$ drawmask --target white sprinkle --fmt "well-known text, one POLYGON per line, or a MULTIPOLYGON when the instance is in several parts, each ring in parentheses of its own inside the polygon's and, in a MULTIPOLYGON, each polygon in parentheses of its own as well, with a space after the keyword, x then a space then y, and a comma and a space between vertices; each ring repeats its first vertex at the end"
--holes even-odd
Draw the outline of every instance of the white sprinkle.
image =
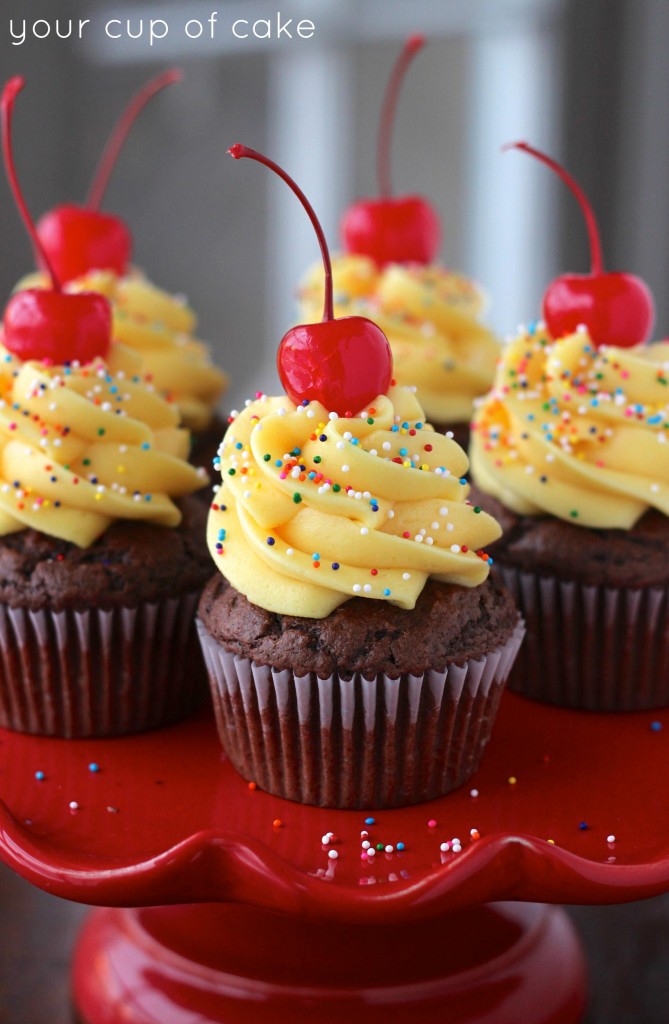
POLYGON ((368 840, 364 840, 361 845, 364 850, 369 850, 371 844, 368 840))
POLYGON ((350 468, 348 464, 344 464, 343 466, 342 464, 341 471, 344 472, 348 472, 350 468))
POLYGON ((286 555, 291 556, 294 554, 294 549, 290 548, 287 548, 286 551, 286 555))
POLYGON ((334 849, 330 849, 328 852, 328 858, 332 860, 336 860, 339 856, 338 851, 334 849))
POLYGON ((406 572, 402 574, 402 579, 406 581, 410 579, 411 577, 409 573, 407 572, 406 572))
POLYGON ((610 834, 612 835, 607 836, 607 843, 611 843, 611 844, 616 842, 616 838, 615 835, 610 834))
POLYGON ((349 431, 345 431, 343 435, 344 439, 347 440, 351 440, 353 434, 349 431))
POLYGON ((479 790, 474 788, 475 789, 470 790, 470 794, 469 795, 473 798, 475 798, 479 796, 479 790))
POLYGON ((77 810, 79 809, 79 805, 77 801, 73 800, 69 802, 69 808, 72 810, 77 810))
POLYGON ((250 499, 251 495, 251 491, 249 490, 247 490, 243 492, 243 497, 246 499, 250 499))
POLYGON ((391 450, 391 443, 387 441, 383 442, 382 447, 384 451, 388 451, 391 450))
POLYGON ((329 412, 328 417, 331 421, 338 419, 338 414, 335 412, 329 412))
POLYGON ((448 508, 446 507, 441 507, 438 513, 442 516, 447 516, 448 514, 448 508))
POLYGON ((442 842, 440 846, 441 853, 442 852, 448 852, 450 849, 450 843, 446 842, 442 842))
POLYGON ((452 532, 454 529, 454 524, 452 523, 448 523, 447 526, 447 531, 452 532))
POLYGON ((435 530, 439 529, 439 523, 436 521, 435 521, 431 523, 431 529, 435 530))
POLYGON ((376 850, 371 845, 370 847, 367 851, 367 856, 370 857, 374 857, 376 854, 376 850))
POLYGON ((419 534, 414 537, 414 540, 419 543, 423 541, 423 536, 420 534, 419 534))
POLYGON ((388 518, 391 519, 395 517, 395 511, 392 509, 390 509, 387 514, 388 518))
POLYGON ((330 842, 330 838, 331 840, 332 833, 328 832, 322 836, 322 840, 321 840, 323 845, 328 845, 330 842))
POLYGON ((393 845, 389 844, 385 846, 385 852, 389 854, 394 852, 394 848, 393 845))
POLYGON ((365 584, 363 589, 365 593, 370 593, 372 589, 372 586, 369 584, 365 584))
POLYGON ((361 592, 362 588, 360 584, 354 584, 352 588, 353 592, 357 593, 361 592))
POLYGON ((650 491, 656 494, 659 490, 659 485, 656 483, 652 483, 650 486, 650 491))
POLYGON ((428 535, 425 539, 425 543, 428 545, 433 545, 434 541, 432 537, 428 535))
POLYGON ((457 544, 452 544, 450 548, 451 552, 455 553, 459 553, 461 549, 459 545, 457 544))

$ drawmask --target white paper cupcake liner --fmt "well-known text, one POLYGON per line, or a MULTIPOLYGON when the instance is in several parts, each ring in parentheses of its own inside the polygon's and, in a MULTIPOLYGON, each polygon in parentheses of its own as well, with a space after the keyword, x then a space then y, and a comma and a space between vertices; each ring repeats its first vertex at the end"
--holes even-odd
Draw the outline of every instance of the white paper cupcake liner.
POLYGON ((646 710, 669 705, 669 588, 620 588, 584 585, 520 571, 496 562, 496 571, 513 595, 526 621, 527 637, 509 679, 509 688, 532 699, 571 708, 598 711, 625 711, 646 710))
POLYGON ((189 713, 198 704, 204 672, 194 625, 194 613, 200 593, 196 591, 155 603, 144 603, 134 608, 49 611, 37 611, 0 605, 0 725, 16 731, 67 738, 111 736, 145 730, 167 724, 189 713))
POLYGON ((240 774, 272 794, 308 804, 337 808, 392 807, 415 803, 441 796, 465 782, 476 771, 489 738, 503 688, 525 632, 521 621, 507 642, 478 660, 415 676, 406 674, 396 680, 383 674, 369 679, 358 673, 347 679, 336 674, 322 680, 314 672, 302 676, 260 665, 233 654, 211 637, 199 619, 197 625, 213 696, 219 734, 225 751, 240 774))

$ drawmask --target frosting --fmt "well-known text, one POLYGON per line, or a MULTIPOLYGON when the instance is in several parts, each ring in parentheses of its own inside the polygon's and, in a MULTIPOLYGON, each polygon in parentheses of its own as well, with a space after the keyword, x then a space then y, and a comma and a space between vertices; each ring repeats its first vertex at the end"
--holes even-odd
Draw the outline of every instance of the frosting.
MULTIPOLYGON (((372 260, 364 256, 348 255, 333 259, 336 316, 365 315, 379 325, 389 340, 393 354, 395 376, 398 383, 417 386, 418 398, 429 420, 443 424, 470 421, 474 398, 487 392, 492 382, 499 346, 494 336, 479 320, 485 305, 484 295, 470 279, 435 265, 391 264, 379 269, 372 260)), ((300 289, 300 309, 305 321, 320 320, 323 302, 323 267, 316 267, 309 272, 300 289)))
POLYGON ((261 397, 247 405, 228 430, 218 454, 223 482, 217 491, 208 520, 208 541, 213 557, 224 576, 254 604, 274 612, 320 619, 354 596, 386 600, 402 608, 413 608, 427 578, 470 587, 480 584, 488 575, 490 559, 483 548, 501 535, 497 522, 479 508, 465 502, 470 488, 463 477, 469 467, 466 455, 455 442, 425 426, 421 407, 411 389, 392 386, 387 396, 379 396, 358 418, 338 417, 316 402, 296 407, 287 397, 261 397))
POLYGON ((480 403, 472 425, 471 470, 478 486, 521 515, 549 514, 587 527, 630 529, 650 507, 669 515, 669 342, 631 348, 595 347, 585 328, 553 341, 542 323, 511 340, 503 353, 492 392, 480 403))
POLYGON ((178 411, 156 393, 139 374, 140 362, 135 353, 119 344, 112 345, 105 360, 97 359, 86 365, 53 366, 39 361, 20 361, 0 344, 0 536, 30 527, 86 548, 116 519, 146 520, 166 526, 178 526, 182 514, 171 499, 193 491, 203 485, 202 475, 186 462, 190 435, 178 426, 178 411))
MULTIPOLYGON (((111 302, 113 314, 112 337, 135 351, 141 357, 143 374, 149 374, 156 389, 166 398, 177 405, 184 425, 193 432, 203 432, 211 423, 216 405, 228 382, 226 375, 212 363, 207 345, 194 337, 196 322, 195 314, 182 299, 173 296, 151 284, 142 274, 135 270, 122 278, 110 271, 93 271, 68 283, 67 290, 99 292, 111 302)), ((20 288, 46 282, 45 277, 33 275, 19 283, 20 288)))

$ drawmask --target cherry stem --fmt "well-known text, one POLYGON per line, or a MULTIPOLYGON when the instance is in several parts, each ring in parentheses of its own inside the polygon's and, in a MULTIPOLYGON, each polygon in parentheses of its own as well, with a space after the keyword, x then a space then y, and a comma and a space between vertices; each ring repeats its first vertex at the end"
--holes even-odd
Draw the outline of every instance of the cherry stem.
POLYGON ((85 204, 86 208, 95 211, 99 209, 112 172, 122 148, 132 127, 141 111, 154 96, 168 86, 181 80, 182 72, 178 69, 172 69, 158 75, 144 84, 140 90, 132 97, 115 126, 106 144, 94 175, 85 204))
POLYGON ((407 39, 402 50, 397 59, 387 85, 382 108, 377 148, 377 176, 381 198, 389 198, 392 192, 390 173, 390 148, 398 98, 408 67, 416 53, 425 46, 425 37, 419 34, 414 34, 407 39))
POLYGON ((322 227, 310 203, 303 192, 293 179, 276 163, 262 154, 241 144, 235 144, 227 150, 235 159, 250 158, 266 166, 276 173, 289 187, 300 201, 309 217, 317 236, 321 251, 325 275, 325 286, 324 307, 322 321, 326 322, 334 319, 333 279, 331 261, 329 250, 322 227))
POLYGON ((553 170, 568 187, 572 192, 578 201, 585 219, 591 252, 591 275, 597 276, 603 273, 603 263, 601 241, 597 222, 590 203, 581 188, 566 170, 552 158, 523 141, 506 144, 502 148, 504 152, 510 149, 518 149, 533 156, 553 170))
POLYGON ((32 218, 27 207, 19 184, 13 156, 12 125, 14 107, 17 96, 22 90, 25 84, 24 78, 20 76, 15 76, 6 83, 0 101, 2 124, 2 144, 5 167, 9 183, 16 203, 29 234, 35 251, 40 257, 50 276, 54 290, 62 292, 62 285, 56 274, 50 259, 38 235, 32 218))

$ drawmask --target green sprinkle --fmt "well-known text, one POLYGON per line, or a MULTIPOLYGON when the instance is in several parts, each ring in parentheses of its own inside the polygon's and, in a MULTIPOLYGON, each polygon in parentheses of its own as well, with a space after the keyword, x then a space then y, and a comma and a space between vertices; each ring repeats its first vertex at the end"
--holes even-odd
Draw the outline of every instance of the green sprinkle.
POLYGON ((376 850, 380 852, 385 850, 385 848, 383 843, 377 843, 376 846, 376 850))
POLYGON ((477 514, 481 512, 482 511, 481 507, 477 505, 478 506, 474 506, 473 511, 477 514))
POLYGON ((313 459, 314 463, 319 464, 321 463, 321 457, 317 455, 313 459))
POLYGON ((341 490, 341 486, 339 484, 335 483, 332 487, 333 492, 338 492, 341 490))
POLYGON ((83 465, 87 466, 90 465, 91 460, 89 459, 84 459, 83 461, 83 465))
POLYGON ((293 499, 292 499, 294 503, 298 504, 302 502, 302 497, 300 493, 296 491, 293 495, 293 499))
POLYGON ((106 432, 105 428, 99 428, 97 432, 98 436, 103 436, 106 432))
POLYGON ((236 469, 232 468, 231 467, 228 471, 228 475, 229 475, 233 476, 236 475, 236 469))
POLYGON ((263 460, 267 462, 270 461, 271 457, 271 454, 266 454, 263 456, 263 460))
POLYGON ((578 513, 579 514, 577 510, 571 510, 570 512, 570 516, 574 518, 578 517, 578 513))
POLYGON ((367 422, 369 425, 373 425, 374 423, 374 419, 371 417, 370 416, 367 420, 367 422))

